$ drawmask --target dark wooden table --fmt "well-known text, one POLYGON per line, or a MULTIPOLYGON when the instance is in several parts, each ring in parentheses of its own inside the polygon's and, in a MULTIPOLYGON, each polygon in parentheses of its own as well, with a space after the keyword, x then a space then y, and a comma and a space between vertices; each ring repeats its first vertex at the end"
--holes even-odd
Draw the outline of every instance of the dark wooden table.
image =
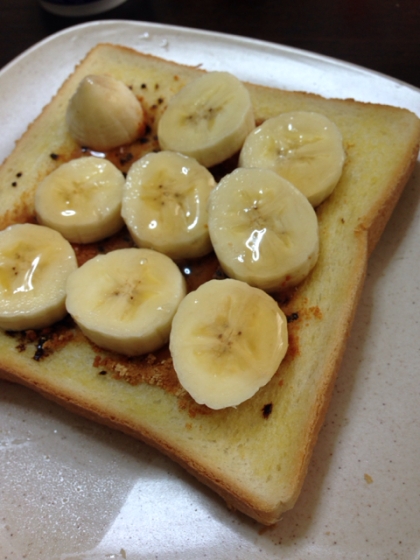
POLYGON ((420 88, 420 0, 238 0, 129 0, 121 6, 99 16, 87 18, 68 18, 51 15, 44 11, 35 0, 1 0, 0 15, 0 68, 31 46, 49 35, 71 25, 96 19, 128 19, 164 23, 247 36, 308 50, 348 61, 386 74, 420 88))

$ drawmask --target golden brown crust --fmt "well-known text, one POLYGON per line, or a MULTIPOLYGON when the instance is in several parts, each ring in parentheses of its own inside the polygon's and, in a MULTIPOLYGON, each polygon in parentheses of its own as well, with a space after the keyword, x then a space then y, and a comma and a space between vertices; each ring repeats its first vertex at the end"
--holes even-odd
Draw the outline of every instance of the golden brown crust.
MULTIPOLYGON (((416 162, 420 138, 420 121, 408 111, 347 100, 327 100, 314 94, 287 92, 248 84, 258 122, 282 111, 301 109, 322 112, 336 122, 342 132, 346 150, 346 163, 341 181, 332 196, 317 209, 320 227, 321 247, 319 262, 305 282, 295 290, 275 296, 289 319, 289 349, 286 358, 271 382, 248 401, 236 408, 214 411, 194 403, 178 383, 167 347, 142 358, 127 359, 102 350, 89 343, 72 322, 67 320, 49 329, 12 335, 0 332, 0 377, 25 385, 81 415, 141 439, 165 453, 222 496, 230 506, 265 524, 275 523, 282 513, 294 505, 303 484, 312 451, 326 412, 364 281, 368 257, 380 236, 416 162), (346 266, 350 260, 354 274, 349 276, 346 266), (398 148, 393 139, 398 136, 398 148)), ((137 53, 131 49, 102 44, 91 51, 24 135, 0 169, 1 228, 13 222, 33 220, 33 193, 39 179, 65 160, 84 155, 67 134, 63 117, 67 101, 82 77, 88 73, 109 73, 128 84, 143 102, 148 116, 148 132, 137 144, 106 154, 125 171, 136 158, 157 147, 156 126, 170 96, 202 71, 137 53)), ((213 255, 188 264, 187 280, 191 289, 222 273, 213 255)), ((132 244, 131 238, 124 232, 99 244, 75 247, 79 264, 97 253, 132 244)), ((219 177, 236 164, 234 159, 212 171, 219 177)))

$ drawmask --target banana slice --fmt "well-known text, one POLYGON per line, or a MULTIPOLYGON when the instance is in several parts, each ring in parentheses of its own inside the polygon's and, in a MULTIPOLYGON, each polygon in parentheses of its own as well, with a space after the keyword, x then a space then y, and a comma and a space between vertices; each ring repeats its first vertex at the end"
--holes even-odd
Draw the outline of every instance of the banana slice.
POLYGON ((207 205, 210 192, 215 187, 215 180, 209 171, 194 159, 174 152, 164 151, 146 155, 131 166, 125 183, 122 206, 122 215, 133 238, 139 246, 152 248, 166 254, 174 259, 190 258, 203 256, 212 250, 208 229, 207 205))
POLYGON ((288 180, 304 193, 313 206, 317 206, 331 194, 341 177, 345 156, 341 134, 338 128, 332 121, 322 114, 304 111, 285 113, 269 119, 251 133, 245 141, 240 154, 239 163, 240 167, 255 167, 272 169, 288 180))
POLYGON ((65 299, 65 286, 67 278, 77 267, 75 254, 70 244, 58 232, 43 226, 28 223, 13 225, 0 232, 0 328, 13 331, 44 328, 63 318, 66 314, 65 299))
POLYGON ((143 134, 146 124, 142 105, 132 91, 122 82, 108 75, 89 75, 82 80, 67 107, 66 120, 71 135, 80 145, 99 151, 105 151, 132 142, 143 134))
POLYGON ((246 137, 255 125, 253 110, 249 93, 243 84, 234 76, 227 72, 210 72, 188 84, 177 94, 171 99, 158 124, 158 139, 162 149, 180 152, 197 159, 203 166, 210 167, 225 160, 239 151, 246 137))
POLYGON ((195 291, 188 294, 181 303, 174 317, 170 339, 170 349, 175 370, 181 384, 192 397, 200 404, 204 404, 213 409, 218 409, 238 405, 251 397, 273 377, 286 353, 288 344, 287 319, 274 299, 263 291, 236 280, 212 280, 203 284, 195 291))
POLYGON ((307 198, 290 183, 271 170, 238 168, 230 174, 225 176, 210 195, 209 206, 209 230, 212 243, 216 254, 222 267, 228 276, 241 280, 267 291, 276 291, 296 285, 304 279, 316 263, 318 256, 319 241, 317 216, 307 198))
POLYGON ((89 243, 98 241, 112 235, 121 229, 124 224, 121 214, 122 196, 125 179, 123 174, 109 161, 101 158, 90 156, 72 160, 63 164, 46 177, 39 185, 35 194, 35 211, 39 222, 58 231, 71 242, 80 243, 89 243))
POLYGON ((169 257, 149 249, 128 248, 113 251, 105 255, 99 255, 88 261, 69 276, 67 284, 67 294, 66 305, 68 311, 83 332, 89 339, 102 348, 130 356, 138 355, 153 351, 164 345, 168 340, 173 316, 186 291, 185 281, 179 269, 169 257))

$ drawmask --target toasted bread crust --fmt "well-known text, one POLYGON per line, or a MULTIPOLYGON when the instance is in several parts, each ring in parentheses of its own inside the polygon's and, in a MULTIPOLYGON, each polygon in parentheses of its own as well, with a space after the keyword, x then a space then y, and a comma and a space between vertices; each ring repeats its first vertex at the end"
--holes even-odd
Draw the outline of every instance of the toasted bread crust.
MULTIPOLYGON (((290 346, 286 358, 271 381, 252 398, 236 408, 213 411, 193 402, 178 383, 167 347, 149 356, 129 359, 103 351, 88 342, 69 319, 42 332, 0 333, 0 377, 23 384, 77 413, 138 438, 162 451, 219 494, 228 504, 264 524, 274 524, 285 511, 293 506, 300 492, 319 430, 323 422, 363 285, 368 259, 384 228, 415 165, 420 144, 420 121, 407 110, 346 100, 328 100, 316 95, 284 91, 248 84, 258 123, 281 112, 292 110, 310 110, 324 113, 338 125, 344 138, 346 161, 342 177, 335 191, 318 209, 321 248, 319 262, 311 274, 295 291, 275 296, 289 319, 290 346)), ((68 101, 83 76, 93 73, 108 73, 128 84, 142 101, 148 116, 149 131, 143 142, 106 154, 125 171, 136 158, 157 147, 156 132, 157 123, 170 97, 184 85, 203 71, 144 55, 127 48, 104 44, 95 47, 77 67, 42 113, 30 126, 0 169, 1 229, 12 223, 34 220, 33 195, 39 180, 63 162, 83 154, 67 132, 64 116, 68 101)), ((221 275, 217 262, 213 255, 190 264, 193 272, 187 279, 191 290, 206 280, 221 275)), ((80 263, 96 253, 132 243, 125 231, 118 236, 101 244, 75 248, 80 263)), ((213 170, 217 178, 233 165, 233 161, 213 170)))

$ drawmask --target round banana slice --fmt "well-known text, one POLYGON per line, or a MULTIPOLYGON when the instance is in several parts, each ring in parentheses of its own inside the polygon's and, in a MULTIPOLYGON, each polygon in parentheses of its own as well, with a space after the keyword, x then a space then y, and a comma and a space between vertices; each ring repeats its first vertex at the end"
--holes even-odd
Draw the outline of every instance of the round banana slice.
POLYGON ((239 151, 246 137, 255 125, 253 110, 249 93, 243 84, 234 76, 227 72, 210 72, 189 83, 171 99, 158 124, 158 139, 162 149, 180 152, 197 159, 203 166, 210 167, 224 161, 239 151))
POLYGON ((165 151, 146 155, 132 165, 128 173, 124 189, 122 205, 122 215, 133 238, 139 246, 151 248, 166 254, 174 259, 190 258, 203 256, 212 250, 208 229, 207 203, 211 191, 215 186, 215 180, 209 171, 194 159, 174 152, 165 151))
POLYGON ((68 311, 85 335, 99 347, 130 356, 138 355, 154 351, 168 342, 172 319, 179 304, 186 293, 185 281, 179 269, 169 257, 149 249, 128 248, 113 251, 104 255, 99 255, 85 263, 68 277, 66 306, 68 311))
POLYGON ((67 107, 66 120, 71 135, 80 145, 99 151, 105 151, 134 141, 142 134, 146 125, 142 105, 130 88, 120 81, 108 75, 89 75, 82 80, 67 107))
POLYGON ((332 121, 322 114, 311 112, 298 111, 282 114, 269 119, 250 133, 245 141, 240 154, 239 163, 240 167, 247 167, 268 168, 273 170, 296 186, 309 200, 313 206, 317 206, 331 194, 341 177, 345 156, 341 134, 337 126, 332 121))
POLYGON ((181 384, 197 403, 204 404, 213 409, 218 409, 238 405, 251 397, 270 380, 278 368, 286 353, 288 344, 287 319, 273 298, 260 289, 252 287, 243 282, 231 279, 213 280, 203 284, 195 291, 188 294, 181 303, 174 317, 170 338, 170 349, 175 370, 181 384))
POLYGON ((75 254, 70 244, 58 232, 43 226, 32 224, 15 224, 0 232, 0 328, 13 331, 44 328, 60 320, 66 315, 65 298, 66 294, 65 289, 67 278, 77 267, 75 254))
POLYGON ((35 195, 35 211, 39 222, 58 231, 71 242, 78 243, 89 243, 98 241, 112 235, 121 229, 124 224, 121 214, 122 194, 125 180, 123 174, 110 161, 97 157, 89 156, 76 159, 63 164, 52 172, 38 185, 35 195))
POLYGON ((296 285, 304 279, 317 262, 319 245, 318 224, 316 213, 306 197, 290 183, 269 169, 251 169, 239 168, 224 177, 210 195, 209 206, 209 232, 215 252, 223 269, 228 276, 241 280, 267 291, 277 291, 296 285))

